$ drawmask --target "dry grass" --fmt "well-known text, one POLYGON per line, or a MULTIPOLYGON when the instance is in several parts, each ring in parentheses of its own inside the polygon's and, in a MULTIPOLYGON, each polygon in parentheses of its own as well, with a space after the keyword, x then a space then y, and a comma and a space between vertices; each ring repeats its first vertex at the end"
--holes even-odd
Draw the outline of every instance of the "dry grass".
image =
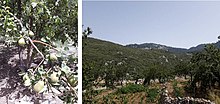
POLYGON ((220 96, 219 96, 213 92, 209 92, 209 99, 210 99, 216 103, 214 104, 220 104, 220 96))

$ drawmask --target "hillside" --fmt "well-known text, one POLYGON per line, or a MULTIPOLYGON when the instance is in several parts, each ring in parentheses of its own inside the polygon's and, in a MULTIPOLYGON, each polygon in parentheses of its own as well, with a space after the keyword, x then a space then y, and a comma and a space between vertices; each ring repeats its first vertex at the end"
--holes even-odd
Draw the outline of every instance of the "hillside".
POLYGON ((169 68, 174 67, 175 64, 182 60, 188 60, 190 56, 185 53, 172 53, 167 51, 156 49, 147 50, 143 49, 136 48, 132 48, 121 45, 106 41, 92 38, 89 38, 82 41, 87 44, 83 46, 83 63, 92 63, 97 67, 95 68, 100 68, 106 64, 104 63, 111 61, 116 61, 114 62, 119 63, 121 62, 127 65, 128 68, 133 69, 141 69, 139 70, 148 69, 146 68, 152 66, 152 64, 159 63, 163 64, 167 67, 169 68))
POLYGON ((217 43, 210 43, 204 44, 200 44, 194 47, 190 47, 189 49, 183 48, 179 48, 163 45, 154 43, 150 43, 136 44, 129 44, 125 46, 128 47, 137 48, 146 49, 159 49, 175 53, 184 53, 188 52, 186 53, 197 52, 202 51, 204 49, 205 45, 210 44, 215 44, 213 45, 219 48, 220 48, 220 42, 215 42, 217 43))
MULTIPOLYGON (((202 88, 206 89, 209 88, 207 84, 203 85, 201 84, 197 86, 195 85, 199 82, 207 83, 207 78, 215 84, 209 84, 215 86, 212 88, 218 88, 212 93, 219 92, 219 87, 214 83, 219 83, 219 80, 212 80, 210 77, 210 72, 213 76, 213 78, 219 78, 219 74, 216 74, 219 63, 220 50, 213 46, 218 46, 219 42, 218 42, 213 45, 207 45, 204 51, 194 54, 186 52, 171 52, 163 49, 165 48, 156 49, 147 49, 134 47, 130 47, 117 44, 107 41, 92 38, 88 38, 83 40, 83 88, 84 92, 83 101, 88 103, 88 104, 92 102, 97 103, 113 103, 120 104, 124 101, 134 103, 143 103, 143 100, 147 104, 153 104, 158 103, 160 96, 158 91, 164 91, 161 89, 166 88, 168 96, 173 98, 177 97, 188 98, 187 95, 193 98, 206 98, 212 96, 219 96, 214 94, 210 95, 205 90, 201 90, 202 88), (193 90, 195 89, 201 89, 199 90, 193 90), (207 57, 209 58, 207 61, 207 57)), ((196 51, 201 51, 205 44, 202 44, 196 47, 190 49, 196 51)), ((213 100, 214 97, 208 99, 213 100)))
POLYGON ((188 52, 188 50, 183 48, 176 48, 164 45, 152 43, 146 43, 142 44, 130 44, 125 46, 128 47, 138 48, 147 49, 159 49, 171 52, 175 53, 179 53, 188 52))

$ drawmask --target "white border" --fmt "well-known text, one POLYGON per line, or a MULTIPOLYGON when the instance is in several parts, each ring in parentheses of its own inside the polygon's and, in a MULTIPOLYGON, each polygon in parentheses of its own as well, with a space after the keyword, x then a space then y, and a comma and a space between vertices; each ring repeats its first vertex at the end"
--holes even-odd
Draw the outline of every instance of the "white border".
POLYGON ((78 104, 82 104, 82 0, 78 0, 78 104))

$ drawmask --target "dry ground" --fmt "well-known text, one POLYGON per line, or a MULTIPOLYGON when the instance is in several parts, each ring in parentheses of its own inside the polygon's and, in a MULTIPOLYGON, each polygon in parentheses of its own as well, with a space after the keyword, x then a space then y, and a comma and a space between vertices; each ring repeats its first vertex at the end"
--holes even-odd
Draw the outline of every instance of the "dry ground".
MULTIPOLYGON (((139 93, 125 94, 127 95, 123 94, 125 95, 122 94, 122 95, 127 97, 128 101, 128 103, 126 104, 155 104, 157 103, 152 103, 146 102, 147 98, 146 96, 146 92, 137 92, 139 93)), ((112 94, 117 91, 117 89, 111 90, 110 90, 107 89, 103 91, 93 99, 99 100, 98 101, 99 104, 104 104, 103 99, 103 97, 107 96, 111 94, 112 94)), ((166 82, 165 84, 169 93, 169 96, 173 96, 174 94, 173 81, 168 81, 170 82, 166 82)), ((154 82, 148 87, 151 88, 156 88, 161 89, 163 86, 164 85, 158 82, 154 82)), ((122 101, 119 101, 117 98, 120 96, 118 95, 112 95, 114 96, 113 99, 116 103, 117 104, 121 104, 122 101)), ((188 81, 187 79, 178 77, 175 80, 178 82, 184 82, 188 81)), ((184 87, 184 85, 178 83, 177 86, 178 87, 184 87)))
POLYGON ((7 47, 4 45, 0 43, 0 104, 39 104, 37 103, 41 102, 41 104, 59 104, 63 103, 56 97, 54 98, 53 99, 52 94, 48 93, 47 95, 37 95, 33 92, 30 92, 30 90, 24 86, 23 86, 21 78, 18 74, 18 71, 19 73, 17 62, 18 64, 18 48, 14 47, 7 47))

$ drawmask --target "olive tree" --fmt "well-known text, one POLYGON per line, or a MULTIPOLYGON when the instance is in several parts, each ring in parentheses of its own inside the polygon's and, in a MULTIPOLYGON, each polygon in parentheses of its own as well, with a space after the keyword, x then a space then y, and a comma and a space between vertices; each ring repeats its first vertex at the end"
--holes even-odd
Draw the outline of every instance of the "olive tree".
POLYGON ((203 91, 207 91, 207 89, 211 89, 211 87, 214 87, 219 80, 220 79, 219 75, 220 69, 219 65, 220 61, 220 53, 219 49, 215 47, 212 45, 207 45, 204 50, 204 51, 194 54, 191 60, 192 66, 192 70, 191 70, 193 78, 191 84, 192 87, 196 90, 197 86, 198 87, 203 91), (197 84, 198 86, 195 85, 197 84))

